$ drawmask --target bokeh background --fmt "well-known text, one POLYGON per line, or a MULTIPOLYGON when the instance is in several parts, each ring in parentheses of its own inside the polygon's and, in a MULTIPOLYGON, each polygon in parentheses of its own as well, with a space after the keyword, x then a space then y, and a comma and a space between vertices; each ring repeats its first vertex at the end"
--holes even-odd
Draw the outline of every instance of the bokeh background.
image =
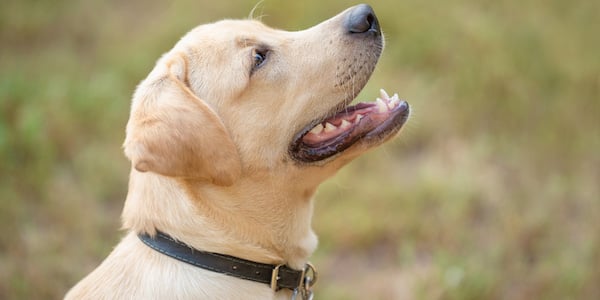
MULTIPOLYGON (((320 246, 312 259, 322 273, 316 288, 317 299, 600 299, 600 1, 522 0, 454 0, 450 1, 408 0, 370 0, 386 33, 387 46, 376 72, 359 99, 372 100, 380 87, 397 92, 413 106, 412 118, 398 139, 350 164, 320 188, 317 195, 314 227, 320 238, 320 246)), ((129 165, 121 149, 131 96, 135 87, 152 68, 157 58, 195 25, 221 19, 247 17, 257 1, 179 1, 3 0, 0 4, 0 299, 60 299, 67 289, 101 262, 121 237, 119 217, 126 194, 129 165)), ((296 1, 264 0, 253 13, 269 25, 288 30, 303 30, 358 2, 310 0, 296 1)))

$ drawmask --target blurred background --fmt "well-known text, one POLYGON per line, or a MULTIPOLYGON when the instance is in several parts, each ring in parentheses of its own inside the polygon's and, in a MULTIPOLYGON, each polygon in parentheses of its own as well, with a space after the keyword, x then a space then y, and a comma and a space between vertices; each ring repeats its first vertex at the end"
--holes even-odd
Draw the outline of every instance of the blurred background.
MULTIPOLYGON (((320 246, 312 259, 322 274, 316 287, 317 299, 600 299, 600 1, 520 0, 478 1, 371 0, 386 35, 387 46, 376 72, 358 100, 372 100, 382 86, 409 101, 415 112, 398 139, 352 163, 321 187, 317 194, 314 227, 320 238, 320 246)), ((0 7, 0 299, 59 299, 66 290, 99 264, 121 237, 119 216, 126 195, 129 165, 121 150, 132 92, 138 83, 149 73, 158 57, 171 48, 182 35, 196 25, 225 18, 246 18, 258 1, 141 1, 3 0, 0 7)), ((275 28, 301 30, 328 18, 359 2, 310 0, 298 1, 264 0, 253 14, 275 28)))

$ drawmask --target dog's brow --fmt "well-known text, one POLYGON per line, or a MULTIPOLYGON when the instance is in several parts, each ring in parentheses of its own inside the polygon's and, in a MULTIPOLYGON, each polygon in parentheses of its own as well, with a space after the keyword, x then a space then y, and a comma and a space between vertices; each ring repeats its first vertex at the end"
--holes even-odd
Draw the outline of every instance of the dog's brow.
POLYGON ((243 48, 251 46, 255 46, 259 43, 258 42, 256 39, 249 37, 238 37, 236 41, 237 46, 241 48, 243 48))

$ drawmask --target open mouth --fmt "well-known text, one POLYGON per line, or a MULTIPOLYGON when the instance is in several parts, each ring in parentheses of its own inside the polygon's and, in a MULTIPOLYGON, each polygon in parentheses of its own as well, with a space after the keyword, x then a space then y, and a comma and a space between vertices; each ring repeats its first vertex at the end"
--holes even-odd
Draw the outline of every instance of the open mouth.
POLYGON ((323 120, 319 120, 306 127, 297 134, 290 147, 290 153, 295 159, 305 162, 316 162, 333 156, 347 149, 359 141, 370 143, 371 142, 381 141, 399 130, 409 117, 410 111, 408 103, 399 99, 397 93, 390 97, 385 91, 381 89, 380 96, 373 102, 362 103, 352 106, 347 106, 330 117, 323 120))

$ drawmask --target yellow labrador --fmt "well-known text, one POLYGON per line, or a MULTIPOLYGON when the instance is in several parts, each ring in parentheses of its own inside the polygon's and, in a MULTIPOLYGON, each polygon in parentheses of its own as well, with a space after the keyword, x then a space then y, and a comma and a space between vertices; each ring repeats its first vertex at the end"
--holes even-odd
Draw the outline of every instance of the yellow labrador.
POLYGON ((294 294, 308 299, 315 275, 307 260, 317 245, 317 239, 311 228, 312 198, 318 185, 355 157, 391 138, 398 132, 409 116, 409 104, 383 92, 375 102, 348 106, 368 81, 383 48, 382 34, 375 14, 369 5, 357 5, 322 23, 303 31, 289 32, 272 29, 254 20, 227 20, 200 26, 192 30, 158 61, 154 69, 139 86, 134 96, 124 145, 125 153, 132 163, 128 193, 122 217, 128 233, 101 265, 68 292, 66 299, 289 299, 294 294))

